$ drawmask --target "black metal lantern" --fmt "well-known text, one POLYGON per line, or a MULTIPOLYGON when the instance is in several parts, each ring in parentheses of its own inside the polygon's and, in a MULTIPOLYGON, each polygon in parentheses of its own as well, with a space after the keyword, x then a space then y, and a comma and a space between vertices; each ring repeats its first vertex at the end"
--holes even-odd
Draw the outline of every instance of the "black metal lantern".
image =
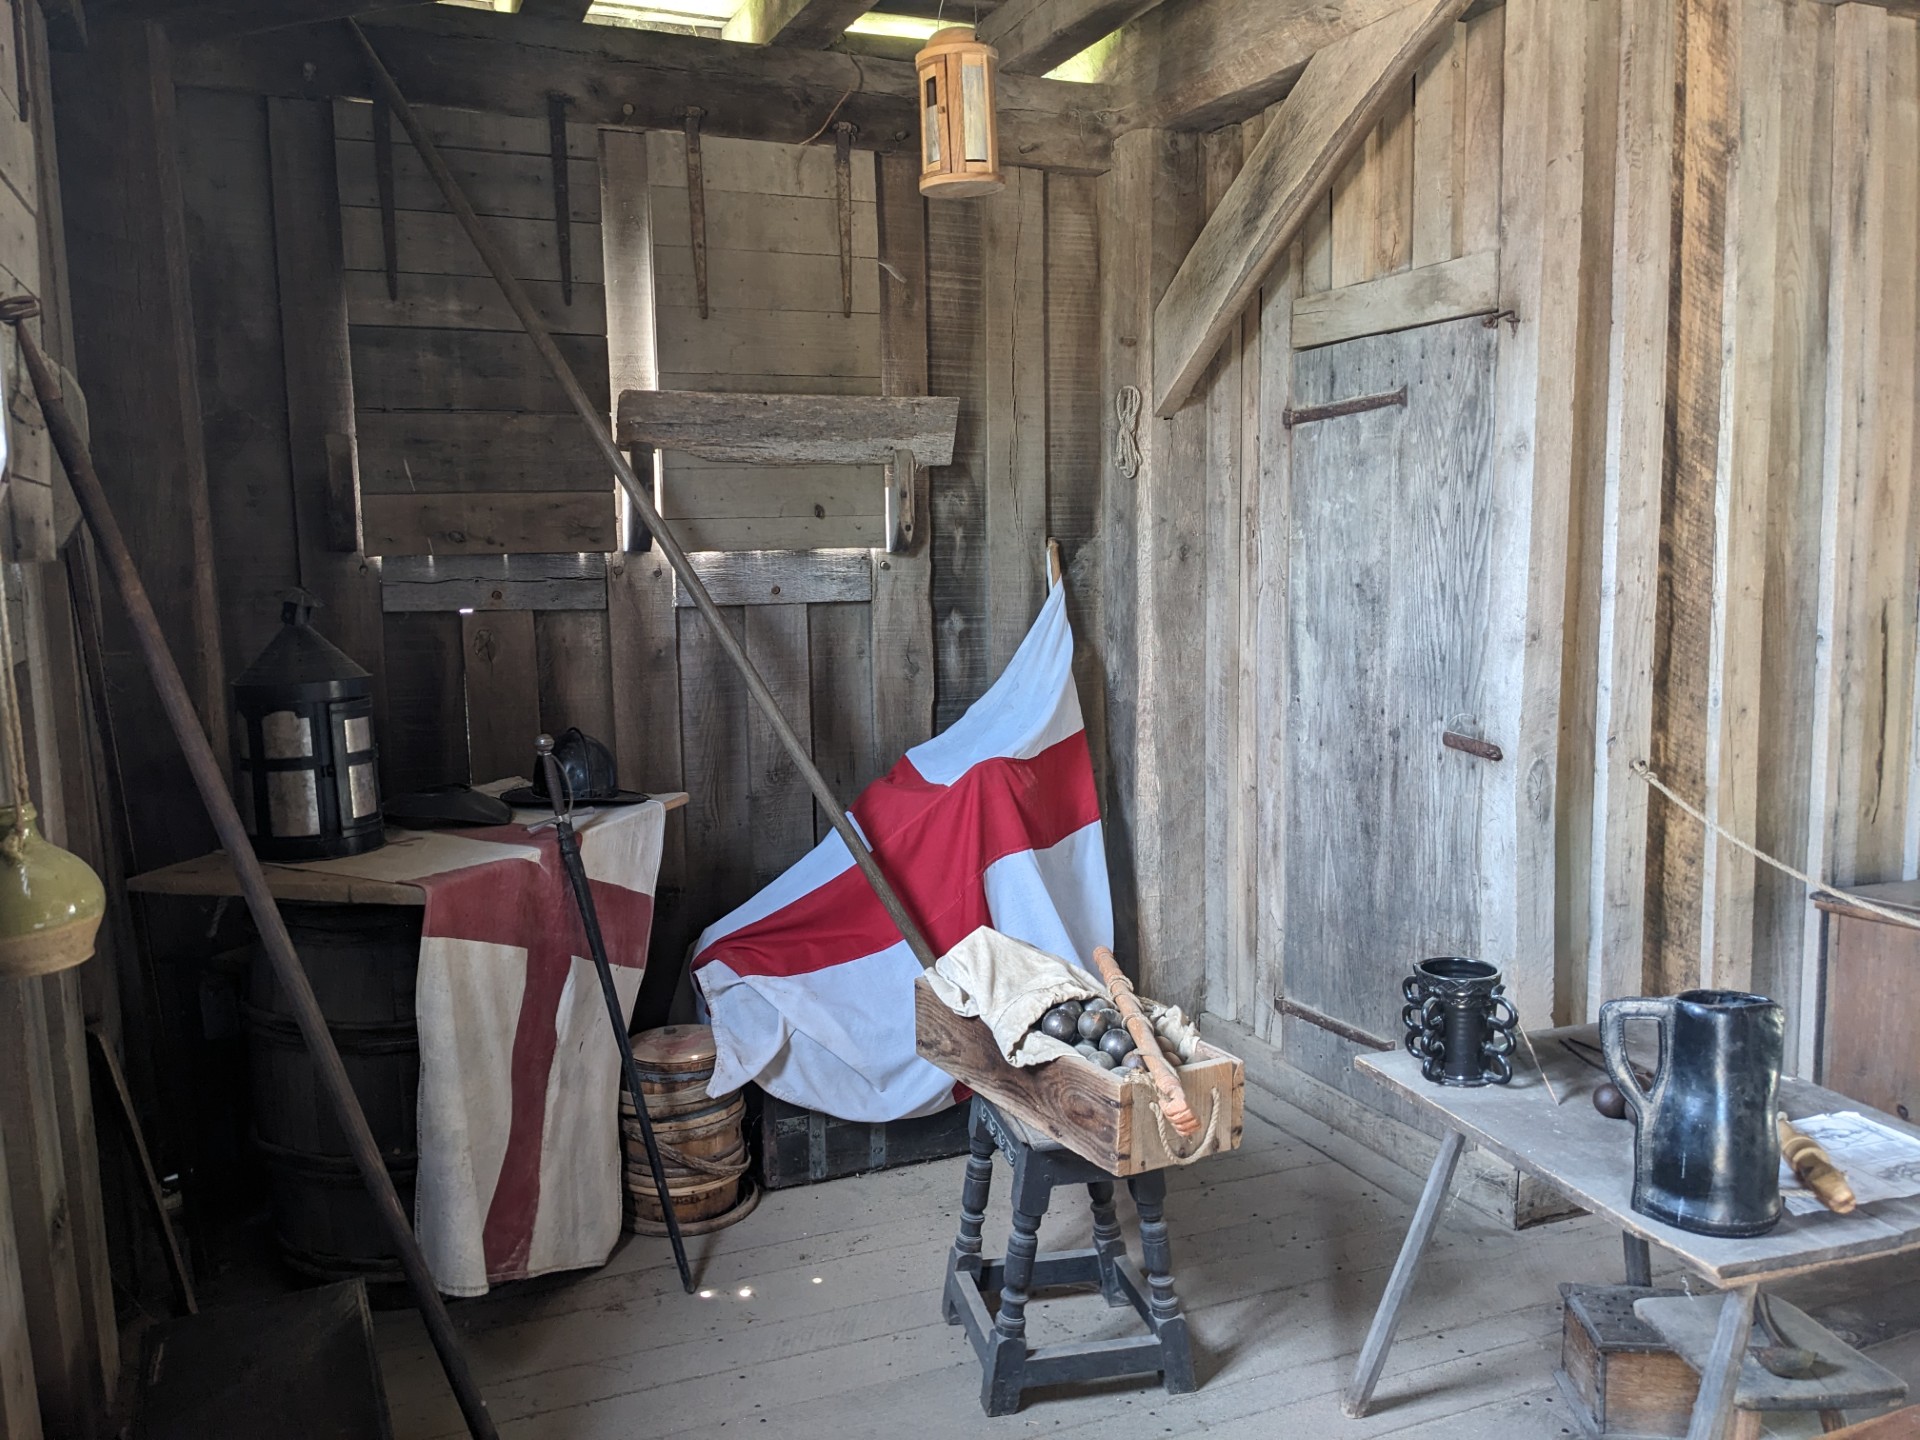
POLYGON ((290 862, 349 856, 379 848, 385 841, 377 781, 370 674, 309 626, 315 598, 296 589, 283 602, 283 627, 250 667, 232 683, 236 708, 236 803, 262 860, 290 862))

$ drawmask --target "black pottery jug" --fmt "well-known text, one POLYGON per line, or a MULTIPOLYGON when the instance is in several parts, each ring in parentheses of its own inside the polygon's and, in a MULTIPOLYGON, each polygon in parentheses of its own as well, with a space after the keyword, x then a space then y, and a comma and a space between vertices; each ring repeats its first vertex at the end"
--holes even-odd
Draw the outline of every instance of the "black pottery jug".
POLYGON ((1779 1147, 1774 1119, 1779 1075, 1784 1053, 1784 1015, 1780 1006, 1765 996, 1732 991, 1694 990, 1670 997, 1621 999, 1603 1004, 1600 1014, 1601 1041, 1608 1072, 1626 1101, 1635 1124, 1633 1210, 1688 1231, 1716 1237, 1748 1237, 1766 1232, 1777 1223, 1782 1209, 1778 1185, 1779 1147), (1659 1026, 1660 1050, 1651 1085, 1641 1088, 1625 1049, 1625 1024, 1630 1019, 1650 1019, 1659 1026))

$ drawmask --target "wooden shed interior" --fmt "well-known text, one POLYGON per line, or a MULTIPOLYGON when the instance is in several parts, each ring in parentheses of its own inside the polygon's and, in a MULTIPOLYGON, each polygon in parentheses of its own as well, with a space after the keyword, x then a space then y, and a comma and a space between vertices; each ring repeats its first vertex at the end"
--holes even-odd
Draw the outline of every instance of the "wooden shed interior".
MULTIPOLYGON (((1574 1033, 1622 998, 1751 991, 1775 1001, 1782 1108, 1859 1110, 1920 1153, 1920 619, 1920 6, 1907 0, 0 0, 0 334, 9 436, 3 531, 11 798, 101 877, 107 901, 92 960, 20 979, 0 954, 0 1437, 167 1436, 160 1355, 242 1364, 247 1320, 192 1342, 182 1285, 205 1319, 358 1275, 371 1285, 374 1382, 400 1438, 475 1434, 390 1254, 361 1268, 292 1244, 269 1114, 315 1129, 305 1202, 372 1212, 314 1069, 261 1058, 304 1051, 149 664, 152 656, 27 357, 43 352, 219 765, 260 758, 231 686, 281 632, 283 596, 308 592, 316 629, 367 672, 380 796, 536 777, 535 736, 578 729, 606 744, 622 785, 669 797, 625 1001, 634 1031, 696 1020, 695 942, 834 836, 837 821, 733 659, 742 650, 834 796, 848 803, 989 692, 1061 579, 1121 965, 1244 1067, 1244 1130, 1209 1120, 1206 1162, 1169 1168, 1165 1220, 1136 1187, 1151 1293, 1139 1314, 1167 1341, 1166 1234, 1198 1384, 1048 1384, 1013 1419, 984 1417, 979 1361, 934 1294, 969 1183, 967 1108, 887 1123, 768 1098, 748 1110, 758 1209, 688 1241, 698 1292, 683 1296, 666 1240, 624 1233, 605 1267, 509 1281, 450 1310, 499 1434, 527 1436, 979 1434, 1031 1424, 1132 1434, 1804 1435, 1887 1408, 1892 1390, 1797 1411, 1750 1408, 1768 1372, 1740 1359, 1759 1279, 1780 1280, 1778 1312, 1839 1345, 1832 1395, 1870 1369, 1920 1383, 1920 1197, 1889 1191, 1836 1240, 1795 1211, 1769 1239, 1686 1247, 1615 1212, 1662 1089, 1611 1135, 1618 1170, 1589 1187, 1549 1153, 1602 1077, 1574 1033), (1399 1085, 1411 963, 1433 955, 1490 961, 1533 1043, 1503 1091, 1399 1085), (1596 1420, 1567 1347, 1606 1329, 1565 1287, 1618 1281, 1626 1233, 1626 1316, 1690 1386, 1672 1430, 1596 1420), (924 185, 934 92, 914 56, 951 26, 995 48, 991 87, 940 104, 991 102, 993 193, 963 198, 924 185), (1679 1295, 1714 1288, 1697 1354, 1632 1305, 1679 1295), (613 477, 609 446, 625 452, 668 537, 613 477)), ((374 1078, 429 1004, 434 904, 397 868, 336 882, 269 865, 324 1007, 316 902, 401 930, 404 962, 369 1014, 328 1016, 376 1135, 413 1134, 418 1068, 374 1078)), ((1028 1330, 1085 1333, 1084 1298, 1034 1302, 1028 1330)), ((573 953, 583 1015, 605 1028, 593 968, 573 953)), ((1099 1209, 1046 1230, 1105 1245, 1099 1209)), ((414 1162, 386 1150, 411 1220, 414 1162)))

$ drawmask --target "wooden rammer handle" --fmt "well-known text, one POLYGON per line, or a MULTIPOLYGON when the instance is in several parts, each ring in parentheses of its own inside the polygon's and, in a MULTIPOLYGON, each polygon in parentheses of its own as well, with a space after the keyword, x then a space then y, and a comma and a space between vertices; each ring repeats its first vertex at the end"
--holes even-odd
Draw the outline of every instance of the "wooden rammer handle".
POLYGON ((1838 1214, 1848 1214, 1855 1208, 1856 1198, 1843 1173, 1835 1166, 1827 1152, 1814 1140, 1793 1127, 1784 1112, 1778 1112, 1776 1120, 1783 1158, 1793 1172, 1826 1208, 1838 1214))
POLYGON ((1188 1102, 1177 1074, 1161 1055, 1158 1038, 1133 989, 1110 949, 1098 946, 1094 953, 1095 961, 1132 1038, 1141 1053, 1149 1075, 1160 1096, 1162 1112, 1177 1133, 1185 1138, 1199 1131, 1200 1123, 1188 1102))

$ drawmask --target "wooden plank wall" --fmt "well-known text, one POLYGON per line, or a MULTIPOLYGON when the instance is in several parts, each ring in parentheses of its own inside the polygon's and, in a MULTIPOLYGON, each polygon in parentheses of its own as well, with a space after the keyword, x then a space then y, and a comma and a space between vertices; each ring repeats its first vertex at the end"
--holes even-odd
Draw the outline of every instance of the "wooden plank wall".
MULTIPOLYGON (((1662 353, 1616 350, 1610 380, 1616 396, 1648 387, 1662 428, 1624 417, 1610 444, 1610 587, 1582 584, 1584 598, 1604 610, 1600 671, 1609 688, 1594 803, 1589 996, 1705 985, 1757 988, 1788 1001, 1795 1064, 1811 1070, 1820 979, 1820 926, 1800 884, 1707 837, 1700 823, 1644 788, 1624 767, 1639 754, 1710 819, 1809 873, 1842 884, 1911 877, 1920 865, 1920 796, 1916 796, 1915 687, 1920 572, 1915 453, 1920 235, 1910 158, 1920 135, 1920 41, 1915 21, 1874 7, 1734 6, 1691 0, 1630 24, 1622 67, 1663 50, 1679 83, 1622 92, 1622 176, 1642 173, 1647 132, 1672 136, 1674 215, 1646 217, 1647 244, 1618 250, 1615 283, 1639 302, 1662 353)), ((1650 198, 1633 180, 1622 180, 1630 207, 1650 198)))
MULTIPOLYGON (((393 141, 394 245, 397 274, 388 282, 379 203, 373 106, 341 100, 335 104, 335 150, 349 316, 366 554, 372 555, 607 551, 615 546, 612 479, 404 135, 396 126, 393 141)), ((606 369, 595 131, 583 125, 567 126, 571 300, 563 292, 549 126, 537 121, 456 111, 429 111, 429 128, 591 393, 606 369)))

